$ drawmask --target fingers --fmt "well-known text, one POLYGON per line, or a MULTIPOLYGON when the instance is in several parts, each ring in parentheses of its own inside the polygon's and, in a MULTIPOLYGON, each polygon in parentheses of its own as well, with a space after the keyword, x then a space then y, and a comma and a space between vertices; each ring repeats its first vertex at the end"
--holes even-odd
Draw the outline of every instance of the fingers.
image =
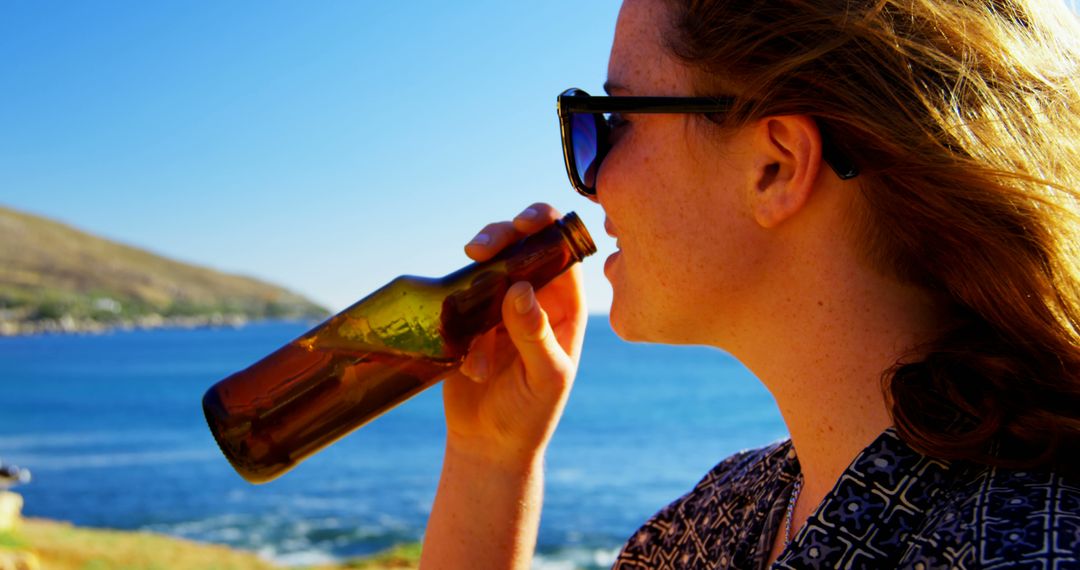
POLYGON ((587 317, 585 302, 586 297, 581 269, 580 265, 576 265, 538 291, 537 296, 564 351, 571 356, 580 354, 585 332, 587 317))
POLYGON ((516 216, 512 222, 516 230, 524 234, 531 234, 549 225, 560 218, 560 213, 551 206, 544 203, 534 203, 516 216))
POLYGON ((465 251, 468 256, 476 261, 484 261, 493 257, 496 253, 524 236, 518 233, 511 222, 499 222, 486 225, 465 247, 465 251))
MULTIPOLYGON (((505 360, 516 352, 523 363, 530 389, 550 388, 565 383, 551 382, 552 378, 569 381, 575 361, 568 355, 579 353, 584 323, 584 311, 578 310, 583 296, 580 272, 573 267, 568 273, 549 284, 552 290, 545 299, 546 304, 551 294, 563 295, 570 293, 569 300, 563 299, 550 303, 555 321, 551 321, 538 301, 531 285, 526 282, 515 283, 507 292, 502 305, 504 332, 494 329, 474 340, 460 369, 461 373, 475 382, 484 382, 510 363, 505 360), (553 333, 552 324, 559 328, 560 335, 553 333), (567 319, 571 315, 581 318, 567 319), (511 343, 516 350, 509 350, 511 343)), ((549 204, 535 203, 518 214, 513 220, 488 224, 465 247, 466 254, 476 261, 486 261, 509 245, 549 225, 560 218, 561 214, 549 204)))
POLYGON ((505 247, 518 240, 547 226, 559 218, 560 213, 548 204, 537 203, 530 206, 517 215, 512 221, 487 224, 465 247, 465 251, 468 256, 476 261, 484 261, 492 257, 505 247))
POLYGON ((551 327, 547 316, 538 303, 532 287, 528 282, 518 282, 511 286, 504 299, 502 308, 504 325, 524 365, 527 385, 534 394, 543 393, 553 389, 559 391, 571 378, 574 365, 559 343, 551 327))

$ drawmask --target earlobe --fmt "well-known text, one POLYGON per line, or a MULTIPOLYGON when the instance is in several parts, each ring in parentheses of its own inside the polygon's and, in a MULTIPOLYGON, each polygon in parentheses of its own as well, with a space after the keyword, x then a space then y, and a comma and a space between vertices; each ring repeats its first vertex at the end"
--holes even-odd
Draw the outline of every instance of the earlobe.
POLYGON ((766 228, 776 227, 798 213, 810 198, 819 172, 821 159, 821 137, 816 124, 810 117, 800 115, 767 117, 756 124, 754 140, 756 160, 754 187, 756 191, 752 199, 752 211, 758 224, 766 228))

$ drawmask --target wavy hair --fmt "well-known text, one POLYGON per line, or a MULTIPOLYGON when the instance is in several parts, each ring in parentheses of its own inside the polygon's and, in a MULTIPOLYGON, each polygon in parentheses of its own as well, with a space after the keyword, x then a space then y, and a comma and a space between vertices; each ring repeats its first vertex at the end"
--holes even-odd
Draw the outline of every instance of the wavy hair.
POLYGON ((805 114, 860 167, 860 216, 851 224, 870 266, 945 299, 957 316, 954 326, 920 349, 918 361, 898 363, 883 375, 882 386, 899 434, 913 447, 935 457, 1011 467, 1057 466, 1072 471, 1080 450, 1080 90, 1080 26, 1065 4, 1030 0, 667 0, 672 17, 667 49, 695 70, 695 89, 702 94, 735 94, 740 100, 727 120, 733 127, 767 115, 805 114))

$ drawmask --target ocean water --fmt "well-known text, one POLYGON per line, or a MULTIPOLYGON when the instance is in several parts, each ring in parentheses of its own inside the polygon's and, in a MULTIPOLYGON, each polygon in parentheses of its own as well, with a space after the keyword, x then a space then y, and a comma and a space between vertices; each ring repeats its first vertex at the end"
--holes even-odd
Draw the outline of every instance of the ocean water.
MULTIPOLYGON (((278 480, 257 487, 242 480, 219 452, 201 416, 201 396, 209 386, 304 332, 309 326, 301 323, 264 323, 233 329, 131 331, 92 336, 44 336, 0 339, 0 459, 31 469, 34 481, 17 489, 25 498, 24 514, 90 526, 145 530, 248 549, 285 564, 313 563, 373 553, 400 542, 420 540, 436 489, 445 435, 439 387, 434 387, 314 456, 278 480)), ((545 502, 538 545, 537 568, 590 569, 608 567, 625 538, 659 508, 690 489, 711 466, 737 450, 764 445, 787 435, 774 401, 755 378, 728 355, 710 348, 630 344, 616 338, 604 317, 591 317, 576 386, 547 457, 545 502)))

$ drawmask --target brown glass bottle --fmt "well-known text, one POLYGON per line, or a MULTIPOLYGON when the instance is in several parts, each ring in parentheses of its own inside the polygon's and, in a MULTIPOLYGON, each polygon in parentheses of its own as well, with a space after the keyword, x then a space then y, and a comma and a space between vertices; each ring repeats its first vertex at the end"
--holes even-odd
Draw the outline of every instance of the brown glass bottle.
POLYGON ((438 381, 459 366, 472 339, 501 322, 501 302, 508 287, 518 281, 528 281, 537 289, 596 250, 587 230, 573 212, 561 220, 507 248, 489 261, 469 265, 442 278, 400 277, 251 366, 211 386, 203 398, 203 408, 212 433, 233 467, 249 482, 260 483, 274 479, 314 453, 438 381))

